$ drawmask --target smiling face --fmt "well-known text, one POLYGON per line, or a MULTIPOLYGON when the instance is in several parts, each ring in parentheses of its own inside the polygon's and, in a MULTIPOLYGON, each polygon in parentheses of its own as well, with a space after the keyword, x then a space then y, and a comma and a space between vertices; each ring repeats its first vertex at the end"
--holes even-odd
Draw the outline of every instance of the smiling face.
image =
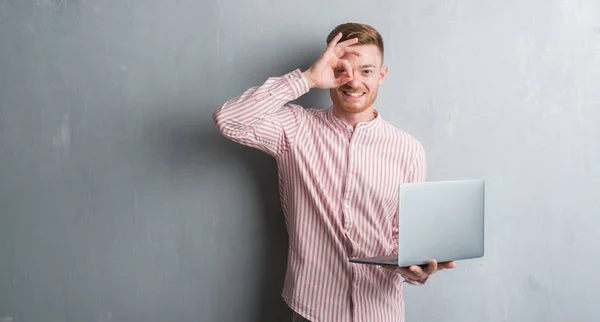
MULTIPOLYGON (((352 66, 353 70, 353 80, 337 88, 330 89, 330 96, 333 102, 333 106, 339 112, 347 114, 356 114, 364 112, 372 108, 378 93, 378 87, 383 84, 388 69, 387 66, 382 66, 382 56, 378 47, 374 45, 357 45, 352 47, 362 54, 359 56, 350 54, 341 58, 348 60, 352 66)), ((344 69, 339 69, 335 71, 336 77, 342 73, 345 73, 344 69)))

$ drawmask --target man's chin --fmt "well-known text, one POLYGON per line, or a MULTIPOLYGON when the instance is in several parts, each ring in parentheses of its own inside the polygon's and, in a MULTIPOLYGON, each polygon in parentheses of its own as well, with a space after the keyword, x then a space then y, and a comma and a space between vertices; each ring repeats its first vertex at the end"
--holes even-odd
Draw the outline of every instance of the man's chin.
POLYGON ((364 112, 367 108, 363 106, 358 106, 360 107, 354 106, 341 105, 340 108, 343 111, 348 113, 357 114, 364 112))

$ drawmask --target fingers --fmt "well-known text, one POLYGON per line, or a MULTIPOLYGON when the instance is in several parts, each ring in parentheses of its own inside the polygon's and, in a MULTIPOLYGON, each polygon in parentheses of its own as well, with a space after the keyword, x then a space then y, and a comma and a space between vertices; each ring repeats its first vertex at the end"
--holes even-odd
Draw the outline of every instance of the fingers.
POLYGON ((447 262, 443 262, 438 264, 439 269, 452 269, 456 267, 456 266, 455 262, 451 261, 447 262))
POLYGON ((344 48, 344 53, 347 54, 352 54, 358 56, 362 56, 362 54, 357 50, 352 47, 348 47, 344 48))
POLYGON ((409 269, 411 273, 415 276, 416 276, 415 280, 421 280, 427 278, 429 274, 426 273, 421 267, 417 266, 411 266, 409 269))
POLYGON ((404 267, 396 267, 394 268, 389 268, 389 270, 401 275, 406 279, 417 281, 422 279, 421 275, 419 275, 419 273, 414 271, 410 268, 404 267))
POLYGON ((416 265, 408 267, 409 268, 402 268, 407 272, 406 277, 407 277, 414 280, 422 280, 426 279, 431 275, 432 275, 436 272, 437 268, 437 262, 433 260, 429 262, 429 264, 423 268, 416 265))
POLYGON ((456 264, 452 261, 445 262, 439 263, 435 260, 431 260, 426 266, 424 265, 419 266, 415 265, 408 267, 386 267, 386 269, 392 271, 401 275, 406 279, 416 282, 422 283, 435 273, 440 270, 445 269, 455 268, 456 264))
POLYGON ((346 48, 357 43, 358 42, 358 38, 352 38, 339 43, 338 43, 341 38, 342 38, 343 34, 340 32, 334 37, 328 45, 328 51, 332 51, 337 48, 346 48))
POLYGON ((336 45, 339 47, 341 47, 343 48, 351 46, 359 42, 358 38, 350 38, 352 39, 348 39, 336 45))
POLYGON ((435 273, 438 269, 438 266, 437 261, 433 260, 431 260, 425 269, 426 270, 424 270, 427 275, 431 275, 435 273))
POLYGON ((353 70, 351 65, 348 61, 344 59, 340 59, 338 62, 338 66, 344 68, 345 72, 344 74, 339 76, 335 81, 336 82, 336 86, 340 86, 345 84, 352 80, 353 78, 353 70))
POLYGON ((358 39, 354 38, 356 39, 351 39, 344 42, 340 43, 335 47, 333 48, 331 52, 336 56, 339 58, 347 54, 352 54, 357 56, 361 56, 362 54, 356 49, 350 46, 358 41, 358 39), (357 41, 352 41, 352 40, 356 40, 357 41))
POLYGON ((340 32, 332 39, 328 45, 328 49, 332 49, 337 45, 338 41, 342 38, 343 34, 340 32))

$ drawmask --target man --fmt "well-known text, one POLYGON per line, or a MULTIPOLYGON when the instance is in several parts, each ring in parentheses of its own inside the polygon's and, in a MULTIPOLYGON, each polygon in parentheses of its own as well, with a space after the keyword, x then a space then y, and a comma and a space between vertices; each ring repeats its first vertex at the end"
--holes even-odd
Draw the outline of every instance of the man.
POLYGON ((295 313, 295 321, 404 321, 403 280, 412 284, 422 284, 437 270, 455 267, 453 262, 439 264, 433 259, 427 267, 389 268, 348 263, 350 258, 386 255, 397 252, 397 209, 399 184, 406 182, 423 181, 425 176, 425 153, 420 141, 384 121, 374 106, 379 86, 383 84, 389 67, 383 65, 384 47, 380 34, 369 25, 349 23, 336 27, 327 38, 328 47, 319 59, 306 71, 295 70, 281 77, 272 77, 260 86, 250 88, 241 95, 228 101, 213 114, 219 132, 233 141, 262 150, 276 158, 279 172, 280 195, 289 235, 288 265, 282 297, 295 313), (333 105, 327 110, 307 109, 289 103, 307 92, 312 88, 329 89, 333 105))

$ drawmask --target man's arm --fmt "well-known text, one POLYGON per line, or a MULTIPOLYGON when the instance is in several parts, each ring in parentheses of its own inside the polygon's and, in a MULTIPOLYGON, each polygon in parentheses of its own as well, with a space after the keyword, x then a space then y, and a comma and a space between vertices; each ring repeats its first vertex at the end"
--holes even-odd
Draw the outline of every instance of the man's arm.
POLYGON ((302 120, 304 110, 299 106, 288 103, 309 91, 307 80, 299 69, 280 77, 272 77, 260 86, 248 89, 243 94, 228 101, 216 110, 213 114, 213 118, 219 131, 226 137, 238 143, 259 149, 275 157, 279 156, 289 149, 295 139, 302 120))
MULTIPOLYGON (((448 262, 438 263, 435 259, 431 259, 427 266, 394 267, 395 268, 388 268, 402 275, 407 283, 415 285, 424 284, 431 275, 440 270, 445 269, 450 269, 455 267, 455 262, 448 262)), ((426 178, 426 153, 421 145, 420 149, 413 161, 409 170, 409 173, 406 182, 423 182, 426 178)), ((398 225, 393 225, 393 236, 394 248, 397 254, 398 240, 398 225)))
MULTIPOLYGON (((426 155, 423 148, 419 143, 419 149, 410 165, 405 182, 409 183, 414 182, 423 182, 426 178, 426 155)), ((414 285, 423 284, 426 282, 428 277, 421 279, 419 277, 409 273, 413 271, 406 272, 407 268, 401 268, 395 270, 402 275, 407 283, 414 285)), ((398 254, 398 240, 399 236, 398 225, 394 224, 392 230, 392 240, 395 254, 398 254)), ((394 217, 394 222, 398 222, 397 211, 394 217)))
POLYGON ((322 55, 304 74, 297 70, 280 77, 268 79, 262 86, 250 88, 240 96, 230 100, 213 113, 213 118, 220 132, 229 139, 242 144, 260 149, 276 157, 287 151, 296 138, 304 113, 301 107, 287 103, 308 92, 310 88, 332 88, 340 86, 353 79, 351 64, 346 60, 340 58, 347 54, 361 54, 350 46, 358 42, 357 37, 338 43, 342 36, 341 32, 330 42, 322 55), (347 72, 336 76, 333 71, 338 68, 343 68, 347 72))
MULTIPOLYGON (((405 180, 406 183, 417 182, 421 182, 425 181, 426 177, 426 155, 423 148, 419 143, 419 151, 415 155, 408 170, 408 174, 405 180)), ((398 225, 396 224, 392 226, 392 240, 393 244, 394 254, 398 254, 398 225)), ((394 216, 394 223, 398 222, 397 210, 394 216)))

